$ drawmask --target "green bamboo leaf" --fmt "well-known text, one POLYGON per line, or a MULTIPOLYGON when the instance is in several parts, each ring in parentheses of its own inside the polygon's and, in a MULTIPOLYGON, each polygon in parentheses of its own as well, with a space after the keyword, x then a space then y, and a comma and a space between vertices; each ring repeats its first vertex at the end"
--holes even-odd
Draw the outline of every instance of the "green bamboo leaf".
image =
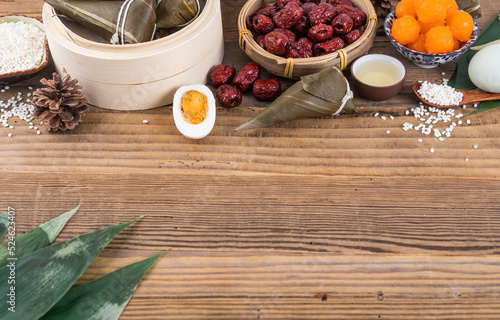
POLYGON ((482 102, 478 108, 468 115, 469 116, 494 109, 500 107, 500 100, 493 100, 495 101, 482 102))
POLYGON ((499 44, 500 42, 500 40, 494 40, 496 41, 492 41, 482 45, 471 47, 470 50, 478 51, 494 44, 499 44))
MULTIPOLYGON (((77 206, 76 208, 63 214, 58 217, 39 226, 26 233, 20 235, 14 239, 15 243, 15 257, 19 258, 26 254, 30 253, 51 244, 55 239, 70 218, 76 213, 80 206, 77 206)), ((0 267, 1 267, 7 264, 10 253, 8 246, 9 242, 4 242, 0 247, 0 267)))
POLYGON ((6 212, 0 214, 0 241, 4 238, 7 232, 8 226, 9 217, 8 212, 6 212))
POLYGON ((48 313, 39 320, 117 320, 120 316, 144 276, 147 272, 157 261, 165 253, 161 253, 152 257, 127 266, 110 273, 99 278, 70 290, 48 313))
MULTIPOLYGON (((468 49, 462 56, 457 64, 453 74, 448 81, 448 85, 458 89, 464 90, 468 90, 476 88, 474 84, 470 79, 468 72, 468 67, 470 62, 472 58, 478 51, 468 49)), ((489 25, 479 36, 476 41, 474 45, 476 46, 480 46, 500 39, 500 15, 497 15, 489 25)))
POLYGON ((0 269, 0 278, 9 284, 0 286, 0 296, 7 298, 7 306, 0 308, 0 320, 37 320, 47 312, 61 299, 97 256, 113 238, 118 233, 136 221, 136 219, 127 223, 112 226, 94 231, 60 243, 43 248, 28 254, 16 260, 10 260, 8 264, 0 269))

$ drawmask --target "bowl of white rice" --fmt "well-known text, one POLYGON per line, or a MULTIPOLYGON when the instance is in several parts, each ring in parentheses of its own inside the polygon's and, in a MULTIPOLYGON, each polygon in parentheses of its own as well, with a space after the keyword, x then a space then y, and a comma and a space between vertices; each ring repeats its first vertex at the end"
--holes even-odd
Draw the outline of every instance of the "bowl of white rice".
POLYGON ((49 59, 49 51, 43 23, 35 19, 23 16, 2 16, 0 19, 0 84, 11 84, 25 80, 37 74, 47 66, 49 59))

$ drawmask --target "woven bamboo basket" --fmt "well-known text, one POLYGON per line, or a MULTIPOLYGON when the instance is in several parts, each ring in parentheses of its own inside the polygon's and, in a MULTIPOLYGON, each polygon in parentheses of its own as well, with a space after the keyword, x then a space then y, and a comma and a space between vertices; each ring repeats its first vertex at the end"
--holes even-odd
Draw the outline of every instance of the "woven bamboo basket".
POLYGON ((160 39, 136 44, 114 45, 92 41, 76 33, 63 23, 50 5, 44 4, 42 15, 50 50, 57 72, 69 74, 78 80, 90 104, 108 109, 121 110, 143 110, 170 104, 177 89, 184 85, 206 83, 207 75, 210 68, 222 62, 224 51, 224 47, 220 0, 207 0, 201 14, 191 23, 177 32, 160 39))
POLYGON ((369 0, 351 0, 355 5, 365 13, 367 17, 366 30, 358 40, 338 51, 325 55, 317 57, 295 59, 282 57, 269 53, 257 44, 246 25, 246 18, 251 14, 261 7, 268 4, 267 0, 250 0, 243 6, 238 18, 239 40, 239 44, 241 48, 251 59, 259 64, 269 72, 279 76, 295 79, 301 76, 321 71, 335 65, 343 70, 352 62, 357 58, 367 53, 373 45, 377 26, 377 16, 374 8, 369 0))

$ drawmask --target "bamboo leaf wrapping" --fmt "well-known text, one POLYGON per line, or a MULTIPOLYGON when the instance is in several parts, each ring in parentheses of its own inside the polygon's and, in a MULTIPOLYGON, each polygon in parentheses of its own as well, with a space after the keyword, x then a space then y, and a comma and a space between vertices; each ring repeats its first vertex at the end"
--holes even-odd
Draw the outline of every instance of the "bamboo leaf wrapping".
POLYGON ((50 311, 41 318, 41 320, 117 320, 120 316, 145 274, 157 261, 165 253, 161 253, 152 257, 127 266, 70 290, 50 311))
POLYGON ((456 0, 456 2, 459 8, 467 12, 472 15, 475 19, 481 17, 482 13, 481 7, 478 1, 476 0, 456 0))
MULTIPOLYGON (((347 81, 340 70, 335 66, 321 72, 301 77, 301 79, 284 92, 273 102, 269 106, 256 116, 234 130, 241 131, 282 123, 294 120, 330 115, 336 112, 342 104, 342 100, 347 92, 347 81)), ((350 98, 342 109, 342 113, 352 113, 356 112, 352 98, 350 98)))
POLYGON ((0 214, 0 241, 4 238, 7 232, 8 224, 8 212, 6 212, 0 214))
POLYGON ((118 233, 136 221, 112 226, 88 233, 60 243, 37 250, 22 257, 15 261, 11 261, 5 266, 0 269, 0 279, 8 279, 13 269, 16 275, 14 284, 0 286, 0 296, 9 298, 9 294, 14 290, 17 303, 15 307, 15 312, 11 312, 7 307, 0 308, 0 320, 37 320, 47 312, 61 299, 97 256, 113 238, 118 233))
POLYGON ((158 28, 169 28, 179 26, 189 22, 197 16, 199 10, 198 5, 196 0, 162 0, 158 2, 157 13, 157 21, 156 21, 158 28))
POLYGON ((124 19, 119 20, 123 22, 124 34, 124 41, 128 43, 136 43, 150 41, 155 31, 156 13, 156 1, 150 0, 132 1, 128 10, 122 10, 122 7, 128 7, 124 5, 125 1, 73 0, 44 0, 59 12, 72 19, 94 32, 108 42, 110 41, 117 30, 117 26, 121 12, 124 19), (128 11, 126 17, 124 11, 128 11))
MULTIPOLYGON (((58 217, 39 226, 26 233, 20 235, 15 238, 15 257, 19 258, 24 255, 50 245, 55 239, 70 218, 76 213, 79 208, 79 206, 63 214, 58 217)), ((9 253, 7 246, 7 242, 4 242, 0 247, 0 268, 8 263, 9 253)))

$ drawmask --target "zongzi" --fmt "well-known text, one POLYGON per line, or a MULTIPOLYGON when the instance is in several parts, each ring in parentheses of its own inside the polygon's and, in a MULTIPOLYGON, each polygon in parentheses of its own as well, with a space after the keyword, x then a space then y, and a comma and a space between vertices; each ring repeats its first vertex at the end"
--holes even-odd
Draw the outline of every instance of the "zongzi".
POLYGON ((478 1, 476 0, 457 0, 456 2, 459 8, 469 13, 472 17, 477 19, 477 18, 481 17, 482 13, 481 7, 478 1))
POLYGON ((159 0, 157 7, 157 19, 156 23, 158 28, 163 28, 180 27, 188 23, 198 16, 200 9, 200 5, 199 0, 159 0))
POLYGON ((235 129, 235 131, 242 131, 285 122, 300 119, 343 113, 354 113, 355 109, 349 84, 340 70, 335 66, 320 72, 304 76, 281 95, 264 110, 252 119, 235 129))
POLYGON ((152 39, 156 29, 156 0, 119 0, 115 1, 97 0, 44 0, 58 12, 74 20, 100 36, 107 41, 114 44, 136 43, 150 41, 152 39))

